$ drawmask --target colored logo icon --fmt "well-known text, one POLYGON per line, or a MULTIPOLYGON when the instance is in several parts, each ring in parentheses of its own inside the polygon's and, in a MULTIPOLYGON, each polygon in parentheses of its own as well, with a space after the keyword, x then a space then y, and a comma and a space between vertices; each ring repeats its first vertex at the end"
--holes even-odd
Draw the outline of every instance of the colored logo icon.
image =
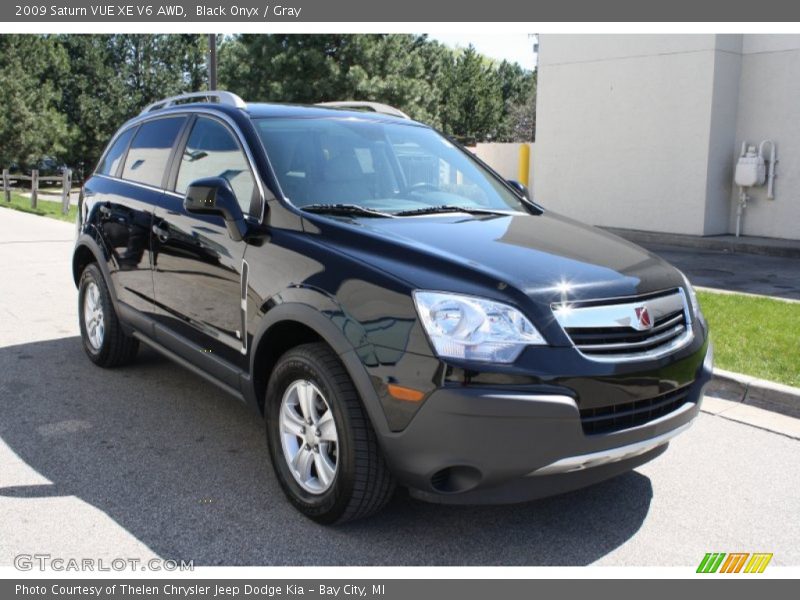
POLYGON ((774 555, 770 553, 706 553, 696 571, 698 573, 763 573, 774 555))

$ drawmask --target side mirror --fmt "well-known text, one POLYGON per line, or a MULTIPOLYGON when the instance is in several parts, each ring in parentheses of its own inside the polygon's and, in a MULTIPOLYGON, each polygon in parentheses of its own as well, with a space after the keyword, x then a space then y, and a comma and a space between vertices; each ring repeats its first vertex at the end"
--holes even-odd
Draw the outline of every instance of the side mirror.
POLYGON ((184 201, 184 208, 187 213, 199 215, 218 215, 224 219, 230 237, 235 241, 241 241, 247 232, 247 228, 242 210, 228 181, 221 177, 209 177, 194 181, 188 187, 184 201))
POLYGON ((528 189, 525 185, 518 181, 514 180, 507 180, 507 182, 519 195, 528 200, 530 200, 530 194, 528 189))

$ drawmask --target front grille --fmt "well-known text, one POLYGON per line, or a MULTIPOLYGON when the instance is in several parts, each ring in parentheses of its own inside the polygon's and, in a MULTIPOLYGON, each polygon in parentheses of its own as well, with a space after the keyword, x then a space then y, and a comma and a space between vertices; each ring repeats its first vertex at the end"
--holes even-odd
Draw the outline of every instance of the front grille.
POLYGON ((659 294, 625 299, 592 302, 584 305, 554 305, 554 314, 577 349, 589 357, 599 360, 631 360, 653 358, 674 351, 689 341, 691 333, 683 291, 679 289, 659 294), (639 315, 645 308, 652 327, 644 328, 639 315))
POLYGON ((613 354, 623 351, 635 350, 644 352, 670 342, 684 333, 686 329, 686 322, 684 313, 682 309, 669 313, 655 321, 652 330, 638 331, 630 327, 616 328, 567 328, 566 331, 578 348, 585 353, 600 354, 613 354))
POLYGON ((583 431, 586 435, 609 433, 641 425, 677 410, 687 401, 689 385, 651 398, 636 401, 580 410, 580 415, 583 431))

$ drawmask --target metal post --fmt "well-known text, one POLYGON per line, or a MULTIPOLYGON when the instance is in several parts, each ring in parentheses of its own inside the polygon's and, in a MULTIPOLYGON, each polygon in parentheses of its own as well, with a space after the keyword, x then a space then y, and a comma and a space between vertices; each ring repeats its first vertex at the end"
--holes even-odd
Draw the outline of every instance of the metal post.
POLYGON ((66 215, 69 213, 70 203, 70 194, 72 183, 72 170, 68 168, 65 168, 62 174, 62 213, 66 215))
POLYGON ((38 169, 33 169, 31 176, 31 208, 37 208, 38 198, 39 174, 38 169))
POLYGON ((216 34, 208 34, 209 52, 209 62, 208 66, 209 74, 209 91, 213 91, 217 89, 217 43, 216 34))
POLYGON ((5 197, 5 201, 9 203, 11 202, 11 196, 9 176, 9 170, 4 168, 2 173, 3 183, 3 189, 5 197))

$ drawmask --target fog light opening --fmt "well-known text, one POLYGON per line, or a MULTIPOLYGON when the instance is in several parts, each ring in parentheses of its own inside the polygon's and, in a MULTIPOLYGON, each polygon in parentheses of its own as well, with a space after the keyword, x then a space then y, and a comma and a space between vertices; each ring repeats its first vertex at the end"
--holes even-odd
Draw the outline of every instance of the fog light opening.
POLYGON ((474 488, 479 484, 482 478, 482 474, 477 468, 463 465, 447 467, 436 472, 431 476, 430 481, 431 487, 437 492, 451 494, 464 492, 474 488))

